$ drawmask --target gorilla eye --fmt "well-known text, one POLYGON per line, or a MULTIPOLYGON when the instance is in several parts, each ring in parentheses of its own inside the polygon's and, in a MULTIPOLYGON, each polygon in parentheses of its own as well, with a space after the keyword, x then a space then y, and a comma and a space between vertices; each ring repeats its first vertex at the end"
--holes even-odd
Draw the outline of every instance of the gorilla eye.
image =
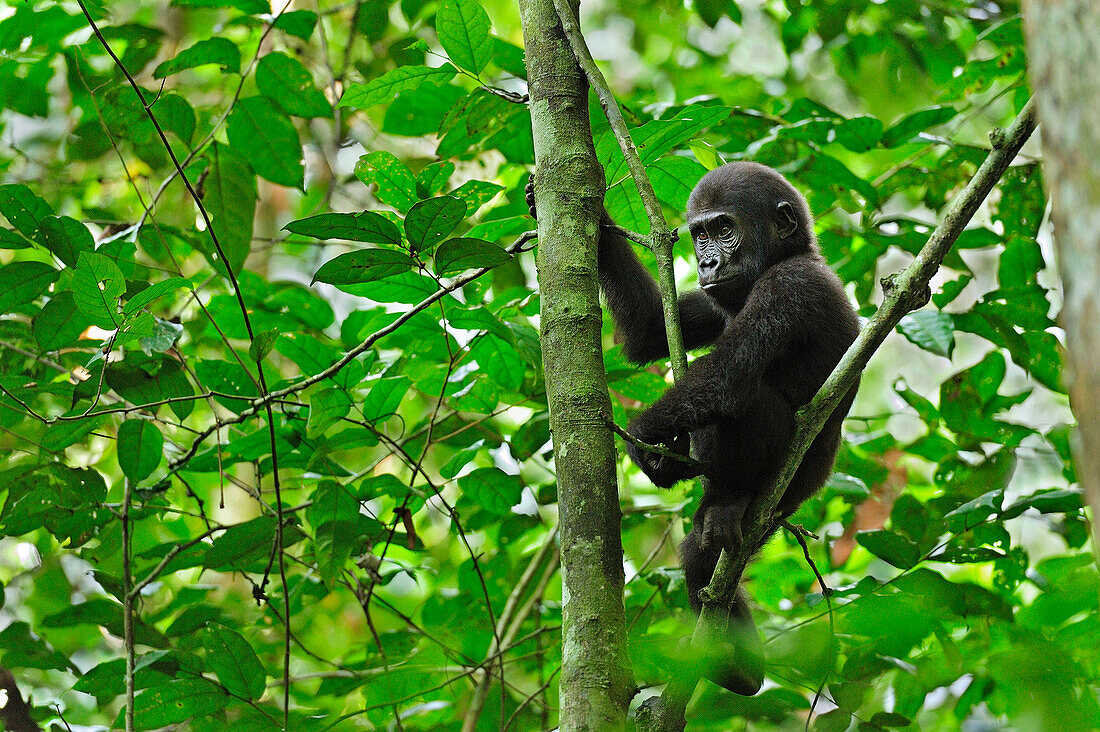
POLYGON ((705 230, 703 231, 699 231, 695 238, 700 242, 708 240, 708 236, 705 230))
POLYGON ((728 225, 724 225, 721 229, 720 233, 723 238, 729 237, 732 232, 732 228, 728 225))

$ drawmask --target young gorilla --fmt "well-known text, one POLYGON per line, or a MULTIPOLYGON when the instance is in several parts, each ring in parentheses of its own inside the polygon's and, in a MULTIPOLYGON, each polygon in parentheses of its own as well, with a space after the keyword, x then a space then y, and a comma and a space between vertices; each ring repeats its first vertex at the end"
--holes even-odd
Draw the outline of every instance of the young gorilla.
MULTIPOLYGON (((686 222, 695 246, 700 288, 679 297, 680 324, 687 350, 713 344, 711 352, 692 361, 685 376, 629 425, 630 433, 648 444, 667 444, 683 452, 689 434, 695 457, 707 465, 702 475, 703 495, 690 532, 680 546, 690 604, 697 613, 702 607, 697 593, 708 584, 722 549, 735 550, 742 541, 741 519, 749 502, 767 488, 786 453, 795 427, 794 412, 814 396, 858 333, 859 322, 839 280, 818 254, 807 202, 779 173, 763 165, 741 161, 719 167, 702 178, 689 197, 686 222)), ((626 241, 604 226, 598 242, 598 277, 629 360, 646 363, 669 356, 659 290, 626 241)), ((752 695, 759 689, 763 674, 762 651, 743 591, 739 590, 729 618, 734 652, 729 647, 710 654, 708 677, 733 692, 752 695)), ((839 444, 841 426, 855 393, 854 388, 839 405, 813 443, 780 502, 779 511, 788 516, 829 477, 839 444)), ((627 452, 656 486, 667 487, 696 473, 688 464, 630 446, 627 452)), ((534 215, 531 185, 527 199, 534 215)))

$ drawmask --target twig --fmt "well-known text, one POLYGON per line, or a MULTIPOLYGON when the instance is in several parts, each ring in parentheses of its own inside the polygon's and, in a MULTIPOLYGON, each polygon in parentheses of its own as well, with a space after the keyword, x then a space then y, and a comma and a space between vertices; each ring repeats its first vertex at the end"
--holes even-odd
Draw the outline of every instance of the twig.
POLYGON ((653 445, 642 441, 617 424, 608 416, 604 414, 604 421, 610 429, 622 438, 640 450, 653 453, 685 463, 700 471, 704 471, 707 467, 706 463, 699 461, 689 456, 680 454, 662 445, 653 445))
MULTIPOLYGON (((530 561, 519 581, 507 599, 506 604, 497 622, 495 637, 490 644, 487 658, 492 658, 500 648, 508 646, 533 603, 528 604, 518 615, 516 610, 535 577, 536 572, 552 549, 556 548, 557 527, 548 534, 545 541, 530 561), (520 622, 511 627, 514 618, 520 622), (507 638, 508 634, 512 634, 512 638, 507 638)), ((491 665, 488 660, 484 664, 484 671, 475 690, 463 721, 463 731, 469 731, 475 729, 489 692, 492 678, 491 665)), ((533 594, 533 599, 539 595, 533 594)), ((503 672, 501 678, 503 683, 503 672)))
POLYGON ((783 527, 789 531, 795 538, 803 550, 804 556, 809 566, 817 579, 822 590, 822 594, 827 598, 832 595, 832 590, 829 588, 811 556, 808 545, 804 537, 809 536, 815 539, 819 538, 800 525, 796 525, 791 523, 784 518, 778 523, 783 527))
MULTIPOLYGON (((951 201, 942 221, 910 264, 898 274, 886 280, 883 304, 860 333, 815 397, 796 414, 796 430, 783 465, 769 487, 748 506, 742 522, 744 542, 735 555, 723 551, 709 585, 701 592, 705 606, 696 626, 695 639, 706 637, 707 628, 724 622, 724 608, 729 606, 746 565, 775 527, 777 505, 799 466, 805 453, 832 412, 855 384, 870 358, 905 314, 927 302, 929 282, 947 253, 1036 127, 1035 102, 1032 98, 1009 128, 996 138, 994 147, 964 190, 951 201)), ((672 680, 656 705, 653 724, 638 727, 644 731, 672 729, 676 720, 683 721, 683 711, 698 680, 693 674, 686 673, 672 680)))
MULTIPOLYGON (((199 434, 189 450, 168 465, 168 475, 174 474, 196 454, 202 441, 221 428, 242 422, 256 414, 261 407, 292 394, 302 391, 315 384, 332 377, 358 356, 368 350, 381 338, 392 333, 413 317, 449 293, 489 272, 493 268, 483 267, 442 284, 438 290, 404 312, 390 324, 371 334, 332 365, 319 373, 288 386, 252 400, 251 405, 234 416, 219 421, 199 434)), ((537 236, 536 231, 523 232, 505 251, 514 254, 524 250, 522 246, 537 236)))
MULTIPOLYGON (((226 274, 237 300, 250 341, 255 339, 249 313, 236 275, 212 224, 209 214, 193 184, 184 173, 183 168, 153 111, 137 83, 105 38, 82 0, 76 0, 95 36, 118 68, 124 75, 158 134, 163 146, 200 213, 213 246, 226 270, 226 274)), ((290 603, 285 570, 283 524, 283 511, 273 411, 268 400, 265 404, 270 440, 273 480, 278 518, 276 529, 276 548, 279 555, 279 570, 283 593, 285 618, 283 678, 284 684, 284 728, 289 728, 289 712, 290 692, 289 675, 290 653, 290 603)), ((260 358, 256 358, 258 384, 264 397, 269 394, 260 358)))
POLYGON ((645 243, 652 249, 657 260, 659 288, 661 292, 672 370, 675 378, 680 380, 686 371, 687 363, 680 325, 673 264, 673 247, 677 236, 669 229, 658 200, 646 173, 614 95, 591 55, 579 27, 577 18, 566 0, 553 0, 556 11, 578 64, 586 76, 598 98, 621 149, 646 211, 650 226, 650 234, 645 243))
MULTIPOLYGON (((809 536, 817 537, 800 525, 795 525, 784 519, 779 523, 795 536, 802 549, 807 563, 817 579, 827 606, 830 629, 830 661, 835 663, 836 653, 836 640, 833 607, 831 600, 832 590, 829 588, 811 556, 808 545, 804 537, 809 536)), ((816 707, 822 696, 824 688, 832 672, 831 665, 816 689, 806 721, 805 729, 808 731, 816 707)))

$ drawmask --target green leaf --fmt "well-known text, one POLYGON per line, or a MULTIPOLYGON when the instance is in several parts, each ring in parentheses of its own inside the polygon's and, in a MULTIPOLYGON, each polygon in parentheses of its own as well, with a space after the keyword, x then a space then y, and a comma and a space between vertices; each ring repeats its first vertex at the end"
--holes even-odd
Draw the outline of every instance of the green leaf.
POLYGON ((298 60, 280 52, 269 52, 259 61, 255 73, 256 83, 261 93, 274 101, 289 114, 305 118, 333 118, 333 109, 322 91, 316 87, 312 75, 298 60))
POLYGON ((1007 520, 1015 517, 1032 508, 1043 514, 1054 513, 1075 513, 1083 507, 1083 497, 1081 493, 1075 490, 1059 489, 1045 489, 1036 492, 1029 496, 1020 499, 1004 510, 1001 515, 1002 520, 1007 520))
POLYGON ((250 700, 257 700, 264 694, 266 674, 256 652, 246 639, 237 632, 222 625, 210 623, 205 628, 202 634, 202 645, 206 653, 206 664, 229 693, 237 697, 250 700))
POLYGON ((658 160, 646 168, 655 192, 659 199, 673 208, 681 211, 686 209, 688 196, 700 179, 706 174, 707 170, 695 160, 686 156, 670 155, 658 160))
POLYGON ((310 283, 322 282, 339 286, 362 283, 387 277, 407 271, 413 266, 413 261, 406 253, 385 249, 365 249, 350 252, 340 255, 328 261, 319 268, 310 283))
POLYGON ((418 197, 429 197, 440 193, 447 185, 449 179, 455 170, 454 164, 448 161, 434 161, 421 170, 417 177, 417 189, 418 197))
POLYGON ((334 387, 315 392, 310 398, 310 408, 307 426, 307 437, 313 439, 324 433, 326 429, 340 421, 349 412, 352 402, 345 389, 334 387))
POLYGON ((466 214, 466 206, 464 202, 452 196, 441 196, 421 201, 413 206, 405 218, 404 225, 405 231, 412 253, 422 252, 428 253, 453 230, 466 214))
POLYGON ((836 141, 853 152, 862 153, 874 148, 883 136, 883 123, 875 117, 867 116, 859 116, 844 121, 835 127, 836 141))
POLYGON ((102 254, 83 252, 79 256, 72 280, 72 287, 78 309, 95 325, 109 329, 117 328, 122 320, 118 307, 119 299, 125 291, 125 280, 119 268, 112 259, 102 254))
POLYGON ((950 106, 940 106, 918 111, 910 114, 900 120, 884 132, 881 139, 881 144, 886 148, 896 147, 908 142, 919 133, 942 124, 954 118, 959 112, 950 106))
POLYGON ((45 351, 52 351, 73 344, 85 329, 86 325, 82 318, 78 318, 75 300, 72 292, 66 291, 57 294, 48 301, 33 319, 33 334, 40 348, 45 351))
POLYGON ((361 156, 354 169, 355 176, 367 186, 376 185, 374 192, 377 199, 403 213, 409 210, 418 200, 416 179, 406 165, 390 152, 384 151, 376 151, 361 156))
POLYGON ((0 211, 16 229, 29 238, 33 238, 42 219, 53 214, 52 210, 45 200, 35 195, 26 186, 19 184, 2 184, 0 188, 0 211))
POLYGON ((701 139, 697 139, 688 143, 688 147, 692 152, 698 162, 702 164, 707 171, 712 170, 724 164, 720 153, 713 145, 701 139))
POLYGON ((362 402, 361 409, 364 421, 373 422, 386 419, 394 415, 412 384, 411 379, 405 376, 399 376, 390 378, 382 378, 370 383, 370 389, 362 402))
POLYGON ((373 211, 363 211, 355 214, 341 213, 322 214, 290 222, 283 229, 302 235, 325 240, 336 239, 400 246, 402 239, 400 230, 393 222, 373 211))
MULTIPOLYGON (((251 249, 254 216, 257 199, 256 180, 248 161, 240 154, 246 151, 215 143, 208 156, 210 163, 209 174, 205 182, 203 200, 206 208, 211 217, 213 229, 234 273, 240 272, 251 249)), ((211 262, 217 262, 217 255, 212 246, 207 251, 211 262)))
POLYGON ((254 171, 261 177, 278 184, 302 189, 304 185, 304 172, 301 143, 293 123, 265 97, 254 96, 239 100, 230 114, 227 125, 227 134, 230 144, 245 156, 254 171))
MULTIPOLYGON (((138 314, 138 320, 147 318, 152 321, 151 330, 147 335, 142 335, 139 339, 139 346, 147 354, 168 352, 182 337, 184 330, 184 326, 146 313, 138 314)), ((123 330, 135 331, 128 324, 123 330)))
POLYGON ((508 262, 511 258, 509 254, 496 245, 484 240, 471 238, 457 238, 447 240, 437 248, 434 258, 434 271, 439 276, 456 273, 468 269, 485 267, 492 268, 508 262))
POLYGON ((0 314, 8 313, 21 306, 31 302, 45 292, 59 277, 60 273, 48 264, 31 261, 17 261, 0 268, 0 314))
POLYGON ((153 73, 154 78, 160 79, 183 70, 209 64, 220 64, 223 70, 233 73, 240 73, 240 52, 235 44, 225 38, 211 38, 198 42, 177 54, 174 58, 161 63, 156 68, 153 73))
POLYGON ((835 494, 846 498, 861 499, 868 498, 871 494, 869 489, 864 481, 854 476, 842 473, 834 472, 830 476, 825 485, 826 489, 835 494))
POLYGON ((508 475, 498 468, 480 468, 458 479, 458 484, 463 493, 480 506, 498 515, 509 515, 512 507, 519 503, 522 494, 523 484, 518 475, 508 475))
POLYGON ((340 485, 333 481, 324 481, 312 495, 307 517, 314 530, 314 549, 319 571, 328 584, 332 585, 339 576, 351 553, 353 547, 357 545, 356 526, 360 518, 358 501, 347 486, 340 485))
POLYGON ((417 88, 426 81, 440 84, 451 80, 457 71, 449 64, 444 64, 438 67, 418 66, 402 66, 364 84, 353 84, 343 94, 338 106, 364 109, 377 104, 393 100, 399 93, 417 88))
POLYGON ((125 475, 136 484, 148 478, 161 462, 163 451, 164 439, 158 427, 151 420, 137 419, 128 419, 120 425, 117 432, 117 454, 120 467, 125 475))
POLYGON ((152 103, 152 109, 163 129, 174 134, 185 143, 190 143, 194 134, 196 123, 195 113, 189 102, 177 94, 163 94, 152 103))
POLYGON ((203 560, 203 566, 210 569, 218 569, 244 566, 248 560, 262 556, 272 547, 275 538, 276 522, 275 517, 266 515, 230 526, 212 542, 203 560))
POLYGON ((152 730, 184 722, 193 717, 212 714, 224 708, 231 700, 227 693, 211 682, 202 678, 186 678, 155 686, 141 692, 134 700, 135 729, 152 730))
POLYGON ((318 15, 311 11, 301 10, 281 12, 274 20, 274 27, 302 40, 309 40, 318 21, 318 15))
POLYGON ((128 315, 135 313, 164 295, 182 288, 191 288, 191 282, 187 278, 179 277, 173 277, 166 280, 162 280, 151 285, 127 300, 123 312, 128 315))
POLYGON ((449 194, 458 198, 466 203, 466 216, 472 216, 485 204, 492 200, 504 188, 499 185, 485 181, 477 180, 468 180, 449 194))
POLYGON ((885 530, 861 531, 856 534, 856 541, 873 554, 899 569, 911 569, 920 561, 921 553, 919 547, 908 538, 894 532, 885 530))
POLYGON ((93 236, 85 225, 69 217, 61 217, 47 216, 40 221, 38 231, 34 238, 68 266, 75 266, 80 252, 92 252, 95 248, 93 236))
POLYGON ((870 724, 875 727, 898 728, 908 727, 912 723, 910 719, 904 715, 892 712, 877 712, 871 717, 870 724))
POLYGON ((950 359, 955 345, 953 317, 938 310, 928 309, 910 313, 904 316, 897 326, 899 331, 911 342, 924 350, 950 359))
POLYGON ((479 3, 474 0, 443 0, 436 15, 436 29, 439 40, 451 61, 460 67, 479 75, 493 58, 493 46, 490 34, 491 24, 488 16, 479 3))
POLYGON ((1004 496, 1004 489, 996 488, 972 500, 966 502, 944 515, 944 519, 947 526, 952 532, 957 532, 974 527, 1000 511, 1004 496))
POLYGON ((249 355, 252 360, 258 362, 264 360, 271 352, 279 335, 279 329, 273 328, 256 334, 250 345, 249 351, 249 355))

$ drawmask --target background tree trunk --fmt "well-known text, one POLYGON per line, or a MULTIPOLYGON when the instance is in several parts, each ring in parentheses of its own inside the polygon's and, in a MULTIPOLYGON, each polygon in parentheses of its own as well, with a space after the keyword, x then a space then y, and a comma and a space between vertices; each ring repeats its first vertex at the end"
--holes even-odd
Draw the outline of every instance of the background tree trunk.
POLYGON ((539 215, 539 250, 537 262, 541 297, 542 348, 559 493, 563 595, 563 661, 560 683, 560 728, 567 731, 622 727, 634 687, 626 648, 623 597, 623 557, 613 438, 602 417, 611 413, 604 368, 596 264, 599 219, 603 199, 604 177, 595 155, 589 123, 587 86, 562 31, 552 0, 526 0, 520 3, 525 42, 536 164, 536 198, 539 215))
POLYGON ((1100 548, 1100 532, 1097 528, 1097 511, 1100 507, 1100 115, 1100 75, 1096 74, 1100 58, 1100 5, 1094 0, 1065 0, 1061 2, 1027 0, 1024 14, 1031 80, 1039 102, 1044 176, 1053 205, 1058 265, 1063 285, 1064 306, 1059 320, 1066 333, 1068 356, 1064 374, 1078 426, 1074 449, 1076 472, 1093 512, 1092 532, 1094 553, 1100 548))

